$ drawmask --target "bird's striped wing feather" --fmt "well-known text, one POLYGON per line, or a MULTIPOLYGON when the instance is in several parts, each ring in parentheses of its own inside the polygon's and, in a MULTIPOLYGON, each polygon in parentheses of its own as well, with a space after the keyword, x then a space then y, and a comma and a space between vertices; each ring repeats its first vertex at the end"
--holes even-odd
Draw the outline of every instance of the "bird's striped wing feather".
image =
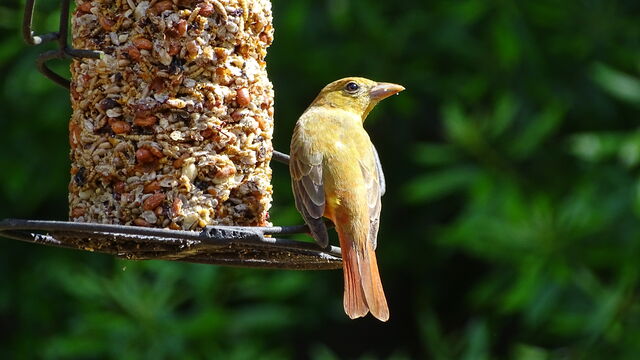
POLYGON ((381 207, 381 197, 384 193, 385 189, 385 181, 380 162, 375 148, 372 143, 370 156, 364 158, 360 161, 360 165, 367 192, 367 200, 369 211, 369 234, 368 239, 375 250, 377 246, 377 235, 379 227, 381 207))
POLYGON ((322 218, 325 208, 325 196, 322 178, 322 154, 312 151, 311 147, 300 137, 304 136, 297 131, 294 134, 291 145, 290 169, 292 177, 292 185, 296 207, 303 217, 310 229, 312 235, 318 244, 322 247, 327 247, 329 243, 327 230, 322 218))
POLYGON ((386 191, 386 183, 384 175, 379 157, 376 149, 374 145, 372 143, 372 150, 375 158, 376 170, 378 178, 379 188, 380 192, 380 196, 384 195, 386 191))

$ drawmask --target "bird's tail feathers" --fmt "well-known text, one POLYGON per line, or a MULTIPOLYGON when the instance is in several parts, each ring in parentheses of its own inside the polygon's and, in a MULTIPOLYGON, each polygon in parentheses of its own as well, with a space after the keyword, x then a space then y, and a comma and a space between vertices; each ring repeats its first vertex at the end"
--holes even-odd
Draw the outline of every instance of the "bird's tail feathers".
POLYGON ((338 229, 341 244, 343 261, 344 283, 345 287, 344 294, 344 309, 348 316, 352 319, 365 316, 370 311, 374 317, 382 321, 387 321, 389 317, 389 311, 379 273, 375 253, 371 244, 365 237, 364 241, 354 241, 351 235, 338 229))

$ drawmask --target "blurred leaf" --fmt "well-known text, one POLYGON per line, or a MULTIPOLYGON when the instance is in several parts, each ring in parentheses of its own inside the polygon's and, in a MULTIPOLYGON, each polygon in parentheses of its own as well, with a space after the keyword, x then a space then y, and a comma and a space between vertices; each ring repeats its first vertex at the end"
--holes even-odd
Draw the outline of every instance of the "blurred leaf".
POLYGON ((512 124, 518 109, 518 104, 511 94, 503 94, 497 101, 495 105, 494 113, 489 122, 492 137, 496 137, 504 133, 509 127, 512 124))
POLYGON ((549 316, 557 304, 561 295, 561 289, 558 283, 547 283, 534 293, 531 300, 531 306, 525 310, 525 321, 530 324, 537 327, 544 322, 544 320, 549 318, 549 316))
POLYGON ((269 331, 283 328, 292 322, 294 318, 286 306, 265 304, 258 304, 242 309, 235 314, 233 324, 229 324, 228 330, 235 334, 251 331, 269 332, 269 331))
POLYGON ((419 326, 420 334, 423 339, 423 343, 426 348, 427 353, 434 359, 439 360, 449 359, 452 358, 452 347, 447 344, 447 340, 442 333, 442 331, 436 315, 428 309, 422 309, 418 315, 419 319, 419 326))
POLYGON ((460 160, 461 156, 452 145, 448 144, 422 143, 414 145, 412 153, 419 164, 424 165, 443 165, 453 163, 460 160))
POLYGON ((640 80, 636 78, 614 69, 605 64, 597 63, 593 65, 591 72, 594 81, 612 96, 620 100, 628 102, 636 105, 640 105, 640 80))
POLYGON ((47 359, 74 358, 92 358, 99 354, 105 354, 107 344, 97 338, 92 339, 90 338, 66 337, 59 337, 52 340, 42 356, 47 359))
POLYGON ((446 196, 465 187, 474 181, 476 171, 473 167, 461 166, 460 167, 450 168, 444 170, 434 171, 430 173, 413 178, 404 188, 404 195, 409 203, 417 203, 432 200, 446 196))
POLYGON ((640 179, 638 179, 634 190, 635 198, 634 197, 633 207, 635 211, 636 216, 640 218, 640 179))
POLYGON ((565 110, 560 106, 556 104, 552 104, 536 116, 531 118, 518 137, 518 141, 514 142, 512 146, 513 155, 517 158, 526 158, 541 145, 553 132, 561 123, 565 110))
POLYGON ((494 48, 497 56, 498 64, 507 70, 511 70, 519 61, 521 50, 521 38, 517 32, 518 28, 509 16, 505 14, 508 10, 503 10, 502 12, 492 24, 494 48))
POLYGON ((328 13, 330 18, 337 28, 346 29, 348 28, 348 25, 351 25, 349 21, 351 19, 350 14, 350 2, 346 0, 331 0, 327 2, 327 7, 328 13))
POLYGON ((514 283, 510 290, 505 293, 503 299, 502 310, 509 312, 519 311, 528 306, 530 301, 534 298, 535 294, 540 288, 540 281, 544 278, 544 274, 542 274, 542 268, 546 265, 543 259, 524 259, 518 278, 518 281, 514 283))
POLYGON ((475 320, 468 325, 467 334, 468 344, 465 352, 461 359, 470 360, 486 360, 490 359, 488 345, 489 339, 489 335, 487 331, 487 326, 483 320, 475 320))
POLYGON ((5 29, 17 29, 21 23, 20 20, 22 14, 15 9, 8 7, 0 6, 0 29, 4 28, 5 29))
POLYGON ((624 140, 620 141, 618 156, 623 164, 628 167, 632 167, 637 166, 640 161, 640 131, 635 131, 634 133, 626 135, 624 140))
POLYGON ((468 117, 464 114, 461 105, 454 103, 444 105, 443 112, 443 119, 446 132, 452 141, 470 150, 478 149, 481 137, 477 128, 468 117))
POLYGON ((605 133, 602 132, 598 133, 574 134, 570 140, 571 150, 573 154, 586 161, 600 161, 613 156, 619 151, 619 144, 622 138, 621 134, 615 133, 605 133))
POLYGON ((484 14, 485 14, 489 7, 487 3, 482 1, 474 0, 460 0, 462 1, 448 2, 444 3, 448 10, 453 16, 451 16, 465 23, 470 24, 476 21, 484 14))
POLYGON ((312 350, 311 356, 310 356, 312 360, 337 360, 339 359, 330 349, 323 345, 316 345, 312 350))
POLYGON ((515 360, 546 360, 550 358, 548 353, 543 348, 522 344, 518 344, 515 348, 513 358, 515 360))

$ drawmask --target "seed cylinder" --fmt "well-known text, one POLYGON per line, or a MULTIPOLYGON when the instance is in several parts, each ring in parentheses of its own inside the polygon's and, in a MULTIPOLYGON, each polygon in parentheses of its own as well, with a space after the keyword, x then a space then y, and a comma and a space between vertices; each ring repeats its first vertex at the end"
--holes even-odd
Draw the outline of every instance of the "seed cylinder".
POLYGON ((269 0, 179 0, 173 1, 95 0, 78 2, 72 18, 73 47, 101 51, 104 55, 99 59, 77 59, 72 62, 71 100, 73 111, 69 125, 71 168, 69 191, 70 217, 72 221, 196 230, 208 225, 269 226, 268 213, 272 197, 270 160, 272 153, 273 109, 273 90, 266 71, 266 50, 273 40, 271 5, 269 0))

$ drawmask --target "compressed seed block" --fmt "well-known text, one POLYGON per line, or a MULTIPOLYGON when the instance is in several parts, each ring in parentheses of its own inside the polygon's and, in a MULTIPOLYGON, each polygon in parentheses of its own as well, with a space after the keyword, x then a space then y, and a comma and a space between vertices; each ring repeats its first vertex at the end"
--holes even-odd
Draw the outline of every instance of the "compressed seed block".
POLYGON ((273 93, 265 68, 266 49, 273 40, 271 5, 268 0, 179 0, 175 1, 95 0, 78 3, 72 19, 73 47, 104 52, 102 59, 79 59, 72 62, 71 100, 73 111, 69 126, 72 165, 69 189, 70 217, 72 221, 145 226, 190 230, 196 230, 208 225, 268 226, 268 212, 272 197, 270 160, 272 155, 273 93))

